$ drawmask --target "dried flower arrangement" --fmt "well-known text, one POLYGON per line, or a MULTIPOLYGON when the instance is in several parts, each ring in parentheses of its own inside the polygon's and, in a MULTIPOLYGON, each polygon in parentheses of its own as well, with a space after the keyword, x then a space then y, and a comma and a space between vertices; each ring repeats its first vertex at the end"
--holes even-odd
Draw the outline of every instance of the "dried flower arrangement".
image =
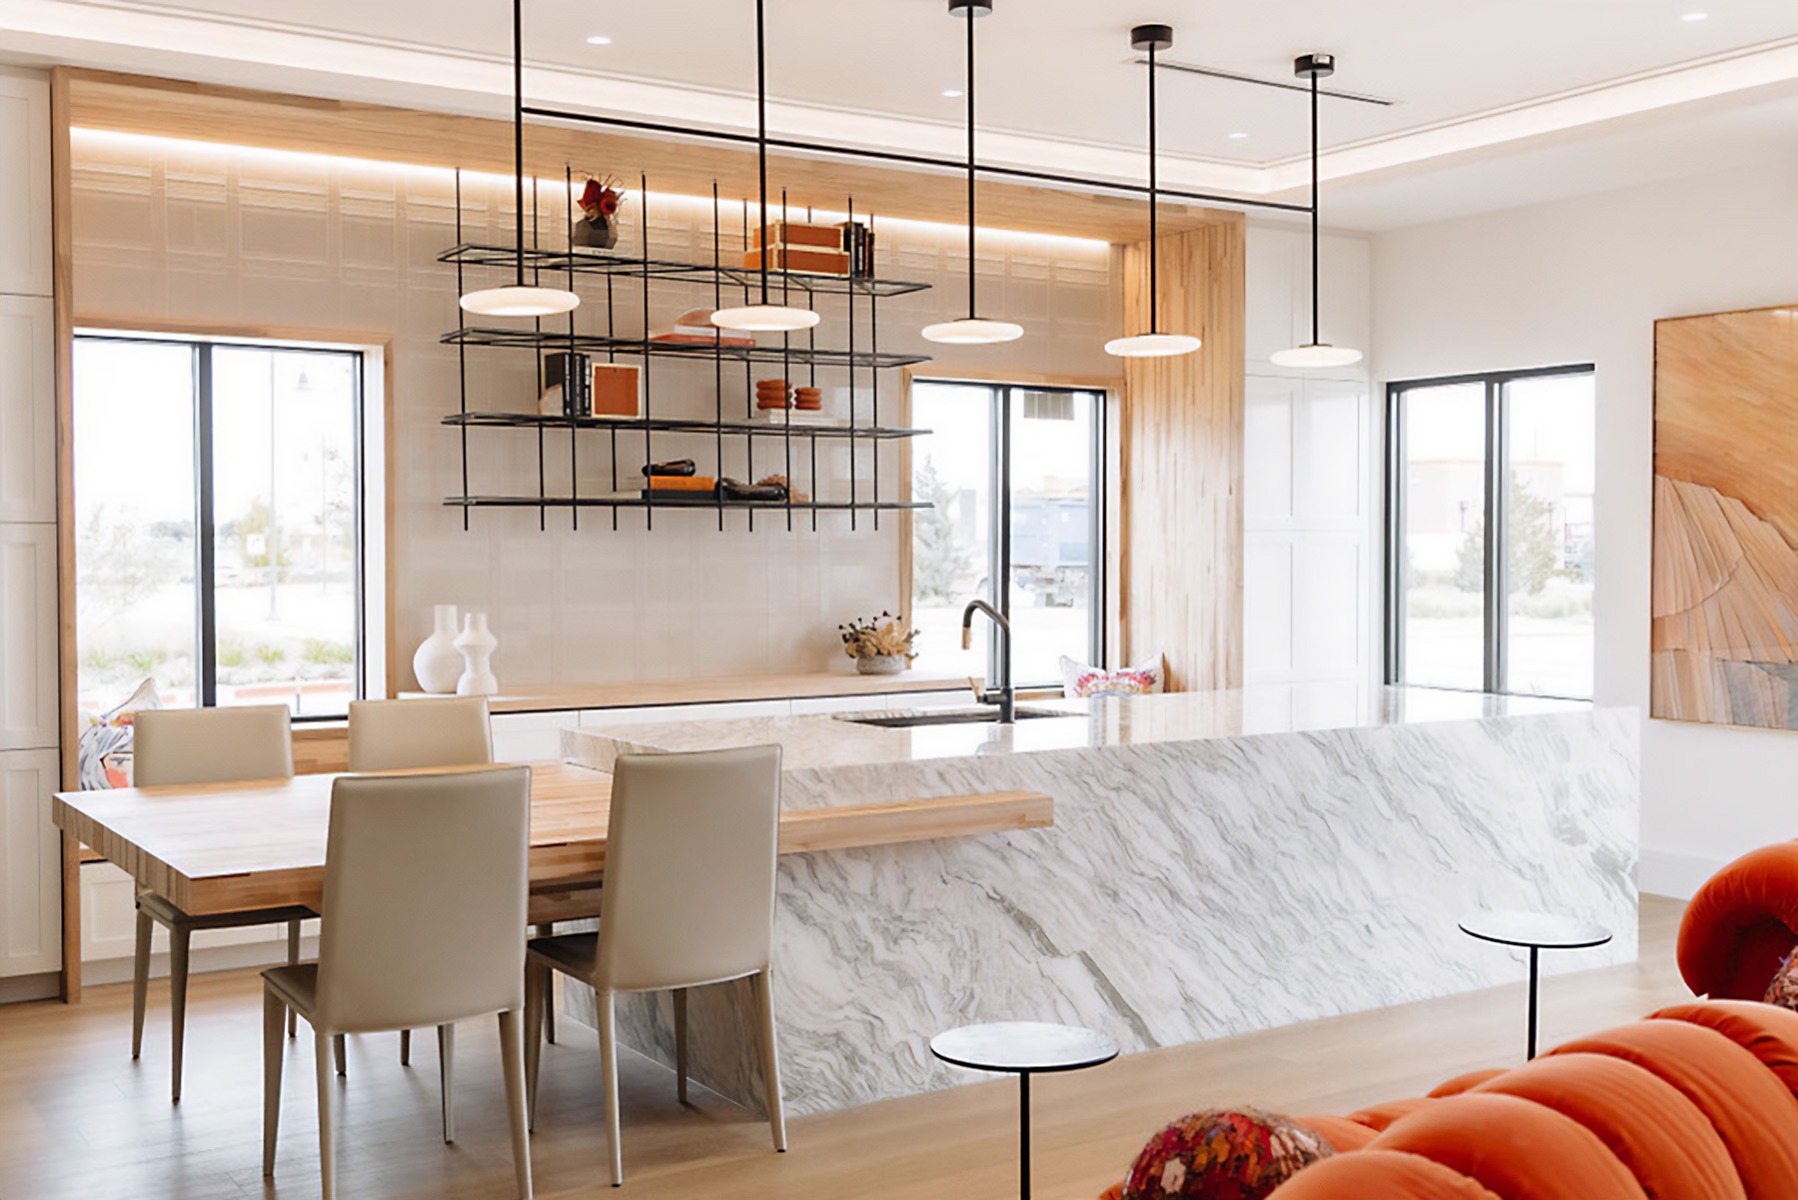
POLYGON ((917 629, 902 629, 903 618, 883 611, 878 617, 860 619, 838 627, 847 657, 859 660, 880 657, 902 657, 908 662, 917 656, 911 648, 913 640, 918 634, 917 629))
POLYGON ((615 247, 618 236, 618 213, 626 195, 617 180, 609 176, 603 179, 588 177, 577 200, 583 215, 576 223, 572 231, 572 245, 608 249, 615 247))

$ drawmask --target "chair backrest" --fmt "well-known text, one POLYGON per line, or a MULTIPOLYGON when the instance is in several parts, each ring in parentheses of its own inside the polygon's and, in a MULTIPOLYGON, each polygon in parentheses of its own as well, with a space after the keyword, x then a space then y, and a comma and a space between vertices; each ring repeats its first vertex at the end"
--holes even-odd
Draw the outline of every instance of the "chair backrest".
POLYGON ((350 703, 348 720, 349 770, 364 772, 485 764, 494 761, 487 701, 484 697, 357 701, 350 703))
POLYGON ((284 705, 146 710, 134 715, 133 785, 156 786, 286 778, 294 775, 290 712, 284 705))
POLYGON ((768 967, 774 900, 780 789, 780 746, 766 746, 694 753, 619 755, 614 770, 595 982, 600 988, 623 991, 696 985, 744 976, 768 967))
POLYGON ((522 1006, 528 890, 530 771, 525 766, 445 774, 338 778, 333 787, 321 919, 316 1025, 332 1033, 426 1027, 522 1006))

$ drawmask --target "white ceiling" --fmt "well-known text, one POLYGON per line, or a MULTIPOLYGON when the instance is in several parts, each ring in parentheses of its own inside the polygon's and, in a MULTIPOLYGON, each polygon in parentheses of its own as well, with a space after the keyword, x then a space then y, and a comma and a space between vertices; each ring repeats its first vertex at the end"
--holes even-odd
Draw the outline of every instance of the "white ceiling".
MULTIPOLYGON (((1156 19, 1176 26, 1172 59, 1289 81, 1293 56, 1313 49, 1336 53, 1340 70, 1327 86, 1394 99, 1390 107, 1327 99, 1322 112, 1327 174, 1346 197, 1325 212, 1363 227, 1392 223, 1391 206, 1352 202, 1380 179, 1413 180, 1420 165, 1466 181, 1422 191, 1455 208, 1492 198, 1470 158, 1516 162, 1534 149, 1586 142, 1587 153, 1560 154, 1586 190, 1675 166, 1640 113, 1649 113, 1699 154, 1792 143, 1782 122, 1757 121, 1692 137, 1693 117, 1728 124, 1732 110, 1763 107, 1798 76, 1798 6, 1787 0, 1262 0, 997 0, 995 15, 978 22, 982 158, 1132 179, 1142 172, 1145 74, 1127 45, 1130 25, 1156 19), (1593 149, 1613 134, 1616 153, 1593 149)), ((474 112, 495 112, 509 90, 510 6, 505 0, 212 0, 156 5, 127 0, 0 0, 0 43, 16 58, 63 61, 474 112)), ((955 155, 963 102, 941 93, 962 86, 963 26, 936 0, 767 0, 771 118, 779 131, 955 155)), ((527 91, 530 101, 740 127, 753 120, 754 7, 750 0, 642 0, 622 5, 579 0, 525 0, 527 91)), ((1164 71, 1161 86, 1164 174, 1179 186, 1282 197, 1303 182, 1307 127, 1303 95, 1164 71)), ((1406 216, 1442 214, 1441 204, 1407 207, 1406 216)))

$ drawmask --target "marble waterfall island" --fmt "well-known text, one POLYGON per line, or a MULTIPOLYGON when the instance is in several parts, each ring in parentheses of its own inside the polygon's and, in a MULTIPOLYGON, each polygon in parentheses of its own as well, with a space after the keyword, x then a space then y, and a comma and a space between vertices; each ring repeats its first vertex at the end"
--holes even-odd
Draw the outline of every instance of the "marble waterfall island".
MULTIPOLYGON (((774 959, 784 1090, 793 1112, 818 1112, 968 1081, 930 1058, 928 1038, 956 1024, 1013 1019, 1062 1021, 1105 1030, 1129 1053, 1518 981, 1522 969, 1511 954, 1461 935, 1455 920, 1473 908, 1542 908, 1590 917, 1616 932, 1610 946, 1546 960, 1548 969, 1582 969, 1635 959, 1639 793, 1637 714, 1568 702, 1323 685, 1054 703, 1066 716, 999 725, 877 728, 823 716, 567 729, 565 757, 606 769, 620 751, 674 751, 776 742, 784 746, 784 807, 791 811, 1009 791, 1045 792, 1055 803, 1051 828, 781 856, 774 959)), ((694 1077, 752 1105, 760 1083, 731 985, 696 991, 691 1002, 694 1077)), ((621 1034, 666 1061, 673 1051, 666 999, 621 1007, 621 1034)))

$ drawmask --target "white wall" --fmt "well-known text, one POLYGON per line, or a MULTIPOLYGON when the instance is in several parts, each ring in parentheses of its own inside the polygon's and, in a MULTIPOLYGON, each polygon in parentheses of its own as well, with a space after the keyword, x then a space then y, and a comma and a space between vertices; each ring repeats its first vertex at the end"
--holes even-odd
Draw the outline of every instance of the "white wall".
MULTIPOLYGON (((1326 373, 1277 368, 1268 359, 1274 351, 1310 340, 1310 247, 1308 229, 1251 221, 1247 233, 1244 592, 1244 679, 1250 683, 1372 678, 1379 658, 1377 596, 1379 565, 1376 423, 1366 363, 1326 373)), ((1331 235, 1322 239, 1322 339, 1367 350, 1371 336, 1369 306, 1369 242, 1359 236, 1331 235)))
MULTIPOLYGON (((1656 318, 1798 302, 1798 163, 1789 160, 1749 169, 1384 233, 1374 240, 1374 322, 1379 372, 1390 379, 1591 361, 1597 366, 1596 691, 1599 703, 1647 708, 1649 677, 1653 323, 1656 318)), ((1643 855, 1640 883, 1644 890, 1685 895, 1721 863, 1756 846, 1798 834, 1792 779, 1798 776, 1798 734, 1645 720, 1643 741, 1643 855)))

